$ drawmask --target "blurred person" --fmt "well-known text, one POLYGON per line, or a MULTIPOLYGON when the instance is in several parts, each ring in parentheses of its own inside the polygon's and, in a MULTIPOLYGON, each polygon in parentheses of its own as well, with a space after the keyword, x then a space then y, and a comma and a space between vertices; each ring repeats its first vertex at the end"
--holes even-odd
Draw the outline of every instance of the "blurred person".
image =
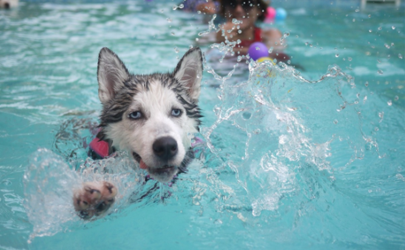
POLYGON ((269 56, 278 60, 279 61, 286 61, 290 59, 289 56, 281 52, 285 47, 285 43, 281 43, 282 33, 277 29, 269 29, 263 30, 255 25, 257 21, 263 21, 267 13, 267 9, 268 5, 262 0, 220 0, 219 14, 225 17, 226 21, 220 28, 222 29, 216 34, 216 42, 225 42, 226 40, 233 42, 240 40, 241 42, 234 47, 234 51, 243 55, 247 54, 250 45, 256 42, 261 42, 265 44, 268 49, 273 48, 273 50, 269 56), (232 21, 237 20, 238 22, 232 21))
POLYGON ((210 14, 216 14, 219 8, 219 2, 215 0, 184 0, 183 4, 184 6, 184 10, 187 11, 195 12, 200 11, 201 13, 210 14))

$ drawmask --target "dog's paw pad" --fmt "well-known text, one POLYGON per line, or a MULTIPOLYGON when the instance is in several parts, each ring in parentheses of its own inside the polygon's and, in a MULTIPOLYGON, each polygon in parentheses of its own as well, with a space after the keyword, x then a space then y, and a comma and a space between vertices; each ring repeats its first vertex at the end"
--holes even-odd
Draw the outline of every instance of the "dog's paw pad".
POLYGON ((103 182, 99 182, 85 183, 82 189, 75 191, 73 199, 74 208, 79 216, 84 219, 90 219, 95 215, 97 216, 102 214, 108 210, 115 201, 115 197, 117 193, 117 188, 111 183, 105 181, 103 182))

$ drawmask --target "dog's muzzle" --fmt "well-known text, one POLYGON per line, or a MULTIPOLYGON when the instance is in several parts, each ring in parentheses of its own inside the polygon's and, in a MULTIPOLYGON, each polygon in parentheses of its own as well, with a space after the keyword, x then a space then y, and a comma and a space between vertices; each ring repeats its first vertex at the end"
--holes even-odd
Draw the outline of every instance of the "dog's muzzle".
POLYGON ((170 181, 177 172, 180 166, 176 166, 169 163, 177 156, 178 152, 178 145, 175 139, 171 137, 167 136, 168 137, 162 137, 157 139, 152 145, 152 150, 155 157, 158 162, 158 166, 151 165, 147 165, 143 160, 141 156, 135 152, 132 152, 134 159, 138 162, 141 169, 147 170, 151 177, 161 182, 166 182, 170 181))
POLYGON ((178 148, 176 140, 175 140, 171 137, 161 137, 154 142, 152 147, 154 153, 161 161, 166 162, 170 160, 175 157, 178 151, 178 148))

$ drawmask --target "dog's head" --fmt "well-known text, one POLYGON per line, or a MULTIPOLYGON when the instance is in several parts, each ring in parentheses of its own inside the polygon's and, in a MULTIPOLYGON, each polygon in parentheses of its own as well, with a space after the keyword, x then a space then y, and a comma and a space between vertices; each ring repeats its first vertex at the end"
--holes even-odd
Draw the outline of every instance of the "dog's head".
POLYGON ((123 150, 128 150, 139 164, 141 168, 146 169, 152 177, 161 182, 169 182, 188 161, 192 135, 198 131, 200 111, 197 105, 200 92, 200 85, 202 77, 202 56, 199 48, 190 49, 179 62, 173 73, 161 74, 157 73, 149 75, 135 75, 129 74, 127 69, 117 55, 107 48, 100 50, 98 66, 99 98, 103 105, 100 127, 103 127, 104 139, 112 140, 112 145, 123 150))

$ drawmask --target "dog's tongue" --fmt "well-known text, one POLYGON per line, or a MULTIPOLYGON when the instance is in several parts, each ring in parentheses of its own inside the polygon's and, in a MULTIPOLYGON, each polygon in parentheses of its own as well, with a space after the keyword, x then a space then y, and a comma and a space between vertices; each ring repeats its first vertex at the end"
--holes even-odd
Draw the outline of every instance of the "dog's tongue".
POLYGON ((140 168, 143 169, 147 169, 148 167, 144 162, 143 160, 140 160, 140 168))

